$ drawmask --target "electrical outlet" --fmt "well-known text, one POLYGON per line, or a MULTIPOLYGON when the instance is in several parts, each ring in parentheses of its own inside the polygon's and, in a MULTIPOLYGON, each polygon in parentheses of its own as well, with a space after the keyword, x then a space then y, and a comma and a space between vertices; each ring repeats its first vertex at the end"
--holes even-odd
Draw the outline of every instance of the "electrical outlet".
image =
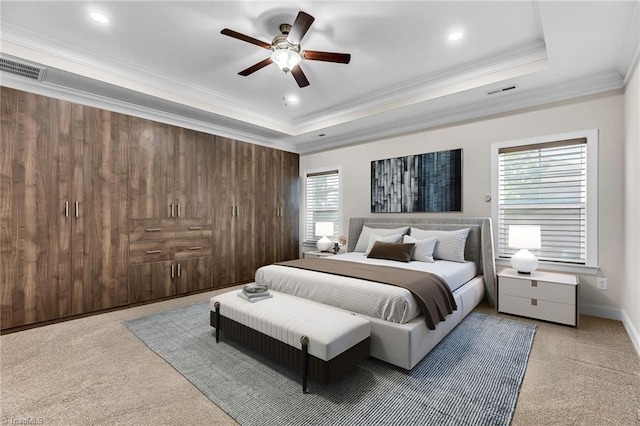
POLYGON ((607 279, 607 278, 602 277, 598 277, 597 280, 597 289, 603 290, 607 290, 607 284, 608 286, 607 279))

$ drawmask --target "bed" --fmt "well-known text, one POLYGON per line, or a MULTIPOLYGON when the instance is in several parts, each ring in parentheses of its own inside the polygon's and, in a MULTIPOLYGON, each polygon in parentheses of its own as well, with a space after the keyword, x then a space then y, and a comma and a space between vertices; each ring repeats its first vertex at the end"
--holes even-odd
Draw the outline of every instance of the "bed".
POLYGON ((335 306, 371 322, 371 356, 408 370, 412 368, 485 298, 494 306, 496 279, 491 221, 487 218, 417 218, 400 220, 395 218, 352 218, 350 222, 347 253, 323 259, 323 264, 338 267, 337 262, 343 265, 369 265, 365 268, 376 268, 380 266, 430 272, 441 278, 451 290, 456 308, 435 325, 428 325, 413 293, 407 289, 368 281, 356 277, 342 276, 291 267, 280 264, 264 266, 256 272, 256 282, 277 291, 335 306), (441 257, 449 260, 399 262, 394 260, 369 258, 363 251, 363 242, 391 238, 395 238, 399 229, 403 230, 403 235, 427 236, 439 239, 437 247, 447 248, 443 242, 452 236, 465 235, 466 239, 458 243, 458 253, 450 255, 442 251, 441 257), (453 262, 449 256, 456 256, 453 262), (464 246, 463 255, 460 244, 464 246))

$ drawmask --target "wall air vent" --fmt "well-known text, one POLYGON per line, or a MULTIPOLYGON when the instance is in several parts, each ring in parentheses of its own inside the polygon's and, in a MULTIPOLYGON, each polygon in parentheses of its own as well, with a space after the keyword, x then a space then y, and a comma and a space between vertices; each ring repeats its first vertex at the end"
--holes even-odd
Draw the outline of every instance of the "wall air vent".
POLYGON ((491 95, 499 93, 501 93, 516 89, 517 86, 515 85, 510 85, 512 86, 507 86, 502 88, 491 90, 486 92, 487 95, 491 95))
POLYGON ((0 57, 0 71, 5 72, 27 78, 35 80, 42 81, 44 77, 45 72, 45 68, 43 68, 24 63, 19 62, 14 60, 0 57))

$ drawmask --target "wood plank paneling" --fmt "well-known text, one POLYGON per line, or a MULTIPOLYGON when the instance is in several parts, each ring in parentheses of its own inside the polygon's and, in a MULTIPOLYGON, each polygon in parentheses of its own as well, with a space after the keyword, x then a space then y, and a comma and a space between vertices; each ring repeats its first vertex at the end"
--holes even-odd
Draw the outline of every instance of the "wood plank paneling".
POLYGON ((258 266, 297 256, 298 248, 298 156, 268 148, 1 87, 2 125, 1 129, 0 190, 1 259, 0 318, 2 329, 106 309, 214 287, 218 288, 252 280, 258 266), (159 243, 163 252, 159 258, 149 254, 159 243), (161 227, 157 235, 146 229, 161 227))

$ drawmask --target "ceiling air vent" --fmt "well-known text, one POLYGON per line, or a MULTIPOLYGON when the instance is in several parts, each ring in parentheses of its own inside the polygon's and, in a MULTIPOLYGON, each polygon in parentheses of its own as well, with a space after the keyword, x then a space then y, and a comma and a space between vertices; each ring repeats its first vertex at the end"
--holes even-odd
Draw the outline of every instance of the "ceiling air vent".
POLYGON ((501 93, 516 89, 517 86, 515 85, 510 85, 512 86, 507 86, 502 88, 491 90, 486 92, 487 95, 491 95, 499 93, 501 93))
POLYGON ((28 64, 5 58, 0 58, 0 71, 5 72, 27 78, 35 80, 42 81, 45 73, 45 69, 28 64))

